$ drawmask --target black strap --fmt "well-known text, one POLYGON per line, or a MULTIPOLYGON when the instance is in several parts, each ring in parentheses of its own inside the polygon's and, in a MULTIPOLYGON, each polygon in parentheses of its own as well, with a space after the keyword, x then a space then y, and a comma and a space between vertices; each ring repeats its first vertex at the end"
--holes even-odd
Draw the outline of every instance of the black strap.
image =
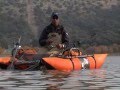
POLYGON ((95 63, 95 68, 96 70, 97 66, 96 60, 93 54, 92 58, 94 59, 95 63))
POLYGON ((73 71, 75 67, 74 64, 74 63, 71 57, 70 60, 71 61, 73 66, 73 71))

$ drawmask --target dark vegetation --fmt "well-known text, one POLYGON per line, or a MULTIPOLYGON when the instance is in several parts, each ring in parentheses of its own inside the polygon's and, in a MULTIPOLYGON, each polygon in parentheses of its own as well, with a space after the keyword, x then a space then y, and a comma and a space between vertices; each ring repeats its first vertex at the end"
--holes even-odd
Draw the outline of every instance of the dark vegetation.
POLYGON ((18 36, 22 36, 22 40, 21 43, 22 45, 26 45, 39 46, 38 41, 39 36, 44 27, 48 24, 49 24, 50 16, 53 11, 59 12, 62 23, 69 34, 70 35, 71 43, 75 43, 78 47, 82 47, 83 49, 94 48, 96 51, 95 47, 100 48, 102 48, 100 46, 104 47, 103 51, 99 51, 103 49, 101 49, 95 52, 101 53, 102 52, 111 52, 109 53, 116 52, 120 52, 120 9, 119 11, 120 5, 120 1, 118 0, 116 5, 111 5, 110 7, 104 8, 108 4, 110 0, 82 0, 65 0, 61 1, 57 0, 1 0, 0 3, 0 47, 5 49, 10 48, 12 47, 14 42, 20 37, 18 36), (28 22, 33 22, 34 20, 34 27, 37 27, 37 31, 33 30, 33 25, 28 22), (33 7, 32 8, 31 12, 28 12, 29 8, 27 6, 33 7), (29 18, 33 17, 32 19, 28 19, 29 16, 29 18))

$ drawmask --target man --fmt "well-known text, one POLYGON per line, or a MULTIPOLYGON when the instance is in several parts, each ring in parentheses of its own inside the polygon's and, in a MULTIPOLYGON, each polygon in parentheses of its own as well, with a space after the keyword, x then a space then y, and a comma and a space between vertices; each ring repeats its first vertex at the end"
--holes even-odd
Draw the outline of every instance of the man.
POLYGON ((39 43, 40 45, 50 49, 51 48, 56 48, 60 50, 66 48, 69 44, 69 42, 68 35, 64 29, 64 28, 61 24, 60 26, 60 22, 59 18, 58 13, 54 13, 56 12, 52 13, 51 17, 51 21, 50 25, 49 25, 46 27, 45 28, 41 34, 40 38, 39 39, 39 43))

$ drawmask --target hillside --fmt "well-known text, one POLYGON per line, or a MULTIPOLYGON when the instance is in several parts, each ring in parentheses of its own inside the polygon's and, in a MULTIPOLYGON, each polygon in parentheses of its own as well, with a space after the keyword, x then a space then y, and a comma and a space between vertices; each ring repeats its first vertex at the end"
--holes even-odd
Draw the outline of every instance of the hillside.
POLYGON ((71 39, 71 42, 75 42, 79 41, 80 43, 84 43, 92 45, 94 44, 99 45, 103 44, 108 45, 110 45, 114 43, 119 44, 120 44, 120 9, 119 11, 120 5, 120 1, 118 0, 1 0, 0 3, 0 38, 0 46, 5 48, 10 47, 12 46, 13 42, 17 40, 19 36, 22 36, 22 42, 20 42, 24 45, 30 45, 30 44, 34 45, 38 45, 38 39, 41 32, 45 26, 49 24, 50 18, 51 13, 54 11, 58 12, 60 15, 61 21, 64 26, 66 30, 69 34, 71 39))

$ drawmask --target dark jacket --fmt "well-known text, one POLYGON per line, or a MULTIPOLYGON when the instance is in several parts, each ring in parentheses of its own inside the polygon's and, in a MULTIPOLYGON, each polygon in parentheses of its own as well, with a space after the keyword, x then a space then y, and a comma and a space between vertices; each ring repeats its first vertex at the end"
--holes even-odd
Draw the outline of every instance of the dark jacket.
POLYGON ((60 25, 56 27, 52 24, 49 25, 45 28, 41 34, 41 35, 39 39, 39 43, 41 46, 45 46, 46 45, 46 41, 48 38, 49 33, 57 33, 61 35, 62 36, 61 39, 62 42, 60 43, 65 44, 66 48, 69 44, 69 40, 68 35, 64 29, 64 27, 60 25))

